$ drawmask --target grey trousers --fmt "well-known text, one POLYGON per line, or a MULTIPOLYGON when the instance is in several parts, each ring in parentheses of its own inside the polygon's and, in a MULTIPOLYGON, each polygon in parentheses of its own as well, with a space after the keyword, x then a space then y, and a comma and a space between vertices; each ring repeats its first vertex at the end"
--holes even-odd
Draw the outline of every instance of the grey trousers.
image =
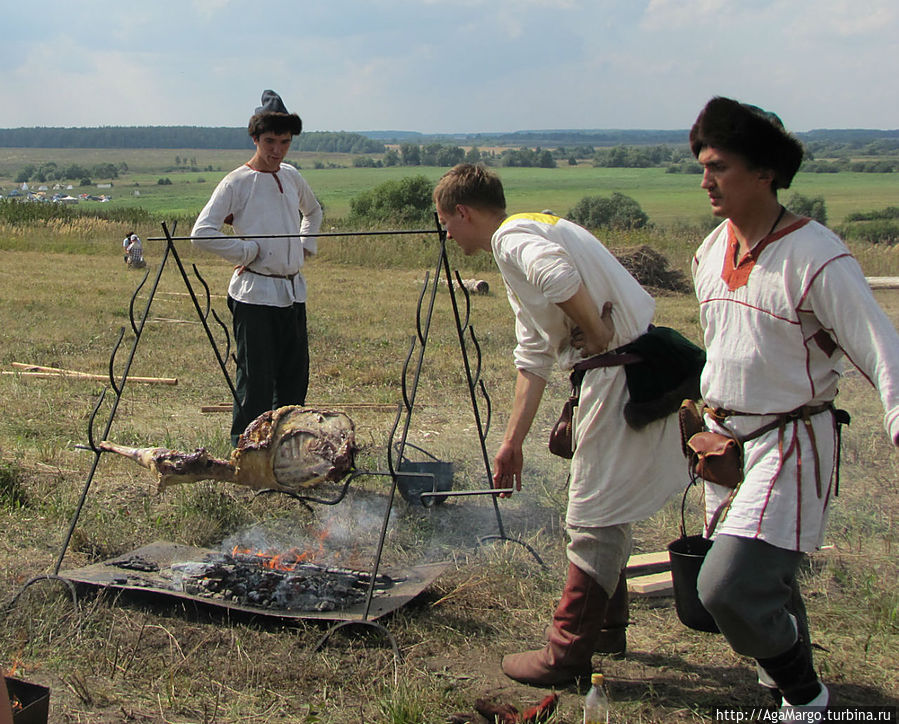
POLYGON ((604 590, 609 597, 613 595, 617 586, 621 571, 626 565, 633 546, 632 524, 627 523, 617 525, 597 527, 566 526, 570 539, 567 549, 568 560, 595 580, 604 590))
POLYGON ((772 658, 790 649, 800 635, 809 642, 807 618, 796 577, 797 568, 805 555, 801 552, 776 547, 762 541, 721 534, 717 536, 703 563, 698 580, 698 591, 700 599, 733 649, 739 654, 754 658, 772 658), (795 625, 789 614, 796 618, 795 625))

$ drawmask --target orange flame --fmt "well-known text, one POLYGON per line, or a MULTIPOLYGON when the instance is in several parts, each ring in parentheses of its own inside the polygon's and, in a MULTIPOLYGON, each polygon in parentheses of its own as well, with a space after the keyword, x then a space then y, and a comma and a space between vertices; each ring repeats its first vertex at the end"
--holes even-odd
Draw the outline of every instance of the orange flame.
POLYGON ((245 548, 235 545, 232 551, 231 556, 252 556, 257 558, 261 566, 274 570, 283 571, 294 571, 301 563, 311 563, 323 555, 325 551, 324 543, 329 534, 327 529, 320 531, 317 537, 317 545, 314 549, 311 545, 304 550, 294 547, 282 552, 271 550, 263 551, 245 548))

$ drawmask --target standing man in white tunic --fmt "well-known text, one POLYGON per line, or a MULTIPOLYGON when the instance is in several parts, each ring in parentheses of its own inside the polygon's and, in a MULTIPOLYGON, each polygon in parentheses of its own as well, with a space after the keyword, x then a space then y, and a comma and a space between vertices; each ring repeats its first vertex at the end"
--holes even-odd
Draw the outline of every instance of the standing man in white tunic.
POLYGON ((734 490, 706 482, 707 516, 720 519, 713 532, 715 539, 699 574, 699 596, 735 652, 757 660, 759 682, 787 707, 827 707, 829 691, 817 678, 796 573, 804 554, 820 546, 834 482, 838 419, 833 403, 845 356, 878 388, 885 413, 884 426, 895 444, 899 439, 899 336, 876 302, 860 268, 842 241, 824 226, 786 210, 778 201, 777 190, 788 188, 803 158, 802 146, 775 115, 731 99, 715 97, 705 106, 689 133, 692 151, 704 168, 702 187, 708 194, 714 215, 726 220, 702 242, 692 263, 707 356, 701 383, 702 398, 713 411, 705 417, 711 429, 746 437, 771 424, 769 431, 744 443, 743 480, 734 490))
MULTIPOLYGON (((655 301, 592 234, 573 223, 547 213, 507 215, 503 188, 499 177, 482 165, 460 164, 440 179, 434 193, 438 217, 464 253, 492 252, 502 274, 515 316, 517 344, 513 355, 518 372, 513 404, 504 438, 494 462, 494 487, 522 489, 523 447, 554 365, 568 371, 580 360, 615 349, 645 333, 653 318, 655 301)), ((569 567, 566 584, 542 650, 507 655, 501 664, 505 674, 520 682, 542 686, 562 685, 590 675, 593 651, 624 652, 627 617, 627 591, 624 570, 632 545, 632 524, 657 512, 673 493, 688 483, 675 416, 668 416, 635 430, 626 425, 623 412, 628 396, 623 365, 589 369, 584 376, 575 423, 575 451, 571 462, 567 519, 569 567)))
POLYGON ((311 188, 295 167, 284 162, 294 136, 301 134, 302 124, 298 114, 288 112, 278 93, 266 90, 247 127, 257 151, 249 162, 228 174, 219 184, 192 228, 193 243, 236 264, 228 289, 228 306, 232 313, 237 362, 236 389, 230 438, 234 447, 248 424, 262 413, 281 406, 305 404, 309 375, 309 357, 306 310, 306 283, 302 271, 305 260, 318 251, 314 235, 320 228, 323 212, 311 188), (232 226, 235 236, 222 236, 222 226, 232 226), (275 238, 261 238, 270 233, 275 238))

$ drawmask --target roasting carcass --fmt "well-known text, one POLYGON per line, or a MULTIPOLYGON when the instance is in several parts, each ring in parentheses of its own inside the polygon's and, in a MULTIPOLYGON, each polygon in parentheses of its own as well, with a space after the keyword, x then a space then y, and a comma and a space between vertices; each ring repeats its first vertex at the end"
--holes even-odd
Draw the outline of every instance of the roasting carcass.
POLYGON ((156 473, 159 492, 174 484, 210 480, 230 482, 256 489, 272 489, 291 492, 328 480, 339 481, 353 469, 356 449, 354 423, 345 413, 294 406, 286 406, 262 414, 247 426, 229 460, 214 459, 203 447, 187 453, 161 448, 132 448, 102 440, 98 447, 102 450, 124 455, 156 473))

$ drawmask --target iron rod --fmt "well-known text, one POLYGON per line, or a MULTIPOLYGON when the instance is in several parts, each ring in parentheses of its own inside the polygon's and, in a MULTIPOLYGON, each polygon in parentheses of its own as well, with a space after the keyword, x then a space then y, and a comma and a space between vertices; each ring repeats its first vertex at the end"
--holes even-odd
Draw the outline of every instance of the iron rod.
POLYGON ((514 493, 514 488, 489 488, 491 489, 473 490, 445 491, 439 492, 423 492, 419 494, 421 498, 428 497, 440 497, 463 496, 486 495, 493 495, 510 494, 514 493))
POLYGON ((433 234, 435 229, 419 229, 417 230, 388 230, 353 232, 327 232, 283 234, 243 235, 193 236, 148 237, 147 241, 164 241, 168 240, 177 241, 202 239, 207 240, 231 240, 235 238, 246 239, 266 239, 312 237, 368 236, 389 235, 433 234))
MULTIPOLYGON (((137 348, 168 257, 171 245, 167 245, 144 309, 139 325, 135 328, 133 318, 133 306, 129 313, 132 326, 135 331, 135 337, 121 376, 120 384, 116 385, 113 376, 114 359, 119 348, 119 342, 115 345, 110 360, 110 380, 116 392, 103 434, 103 439, 108 439, 137 348)), ((53 575, 58 575, 81 513, 103 452, 95 448, 93 461, 72 517, 53 571, 53 575)), ((92 428, 89 432, 89 438, 93 439, 92 428)), ((148 274, 145 274, 141 287, 146 280, 148 274)), ((95 415, 89 420, 92 426, 95 415)), ((123 334, 123 330, 119 338, 120 343, 123 334)))

